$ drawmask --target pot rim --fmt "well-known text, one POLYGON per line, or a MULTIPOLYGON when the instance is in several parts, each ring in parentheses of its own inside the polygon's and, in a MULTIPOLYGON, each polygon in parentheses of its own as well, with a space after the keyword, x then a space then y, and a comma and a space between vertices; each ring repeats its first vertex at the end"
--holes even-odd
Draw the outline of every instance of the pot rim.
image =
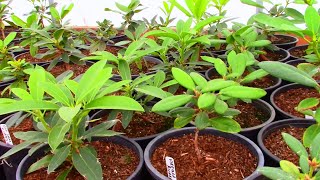
POLYGON ((289 37, 294 39, 295 40, 287 43, 274 44, 272 44, 276 46, 281 45, 287 45, 294 44, 298 43, 299 39, 296 37, 291 35, 283 34, 275 34, 272 36, 282 36, 289 37))
POLYGON ((310 45, 306 44, 302 44, 304 45, 299 45, 291 48, 287 50, 289 52, 290 56, 296 59, 301 59, 305 60, 306 59, 302 57, 298 57, 291 54, 290 51, 297 48, 303 47, 307 47, 310 45))

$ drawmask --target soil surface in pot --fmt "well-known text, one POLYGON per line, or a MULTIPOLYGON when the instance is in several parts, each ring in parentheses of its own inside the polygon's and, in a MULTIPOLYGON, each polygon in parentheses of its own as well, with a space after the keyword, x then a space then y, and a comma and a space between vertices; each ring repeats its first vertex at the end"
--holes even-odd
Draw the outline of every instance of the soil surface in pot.
MULTIPOLYGON (((128 148, 117 144, 106 142, 96 141, 91 143, 97 152, 97 156, 102 166, 103 174, 103 179, 109 179, 124 180, 128 178, 136 169, 139 163, 139 158, 135 152, 128 148)), ((35 172, 25 175, 24 180, 37 180, 39 179, 54 180, 64 171, 70 168, 70 163, 65 163, 54 172, 48 175, 46 167, 35 172)), ((73 168, 66 179, 79 180, 85 179, 73 168)))
MULTIPOLYGON (((135 62, 134 64, 134 62, 129 65, 130 66, 131 74, 134 75, 139 75, 141 73, 148 73, 153 71, 155 70, 152 70, 153 67, 157 65, 158 65, 158 63, 147 61, 142 60, 141 62, 142 64, 142 69, 139 68, 135 62)), ((119 76, 119 72, 117 68, 113 68, 113 74, 118 74, 119 76)))
POLYGON ((258 59, 258 61, 278 61, 283 59, 287 57, 285 55, 281 53, 283 51, 274 51, 266 49, 267 50, 263 50, 267 53, 265 54, 261 54, 258 59))
POLYGON ((221 137, 209 135, 200 135, 198 139, 199 141, 199 147, 202 153, 203 158, 199 160, 197 158, 194 146, 194 134, 188 134, 181 137, 168 139, 155 150, 151 158, 152 165, 162 174, 166 176, 167 175, 167 171, 165 159, 166 156, 174 158, 177 175, 177 179, 191 180, 216 179, 228 179, 237 180, 243 179, 253 173, 257 166, 257 158, 252 154, 248 148, 241 144, 221 137))
MULTIPOLYGON (((33 123, 32 119, 28 118, 26 118, 26 119, 22 121, 19 125, 15 127, 16 126, 13 126, 9 128, 8 129, 9 132, 13 143, 14 145, 18 145, 18 144, 22 143, 22 140, 16 138, 14 135, 15 132, 25 132, 34 130, 33 123)), ((0 140, 5 143, 5 140, 1 131, 0 136, 0 140)))
POLYGON ((278 129, 267 136, 263 141, 264 144, 267 149, 273 154, 283 160, 287 160, 294 163, 294 164, 299 165, 299 156, 294 153, 285 142, 281 134, 283 132, 287 133, 293 136, 299 140, 301 141, 303 134, 306 129, 307 128, 289 127, 284 127, 286 128, 278 129))
MULTIPOLYGON (((277 82, 274 79, 271 75, 268 75, 259 79, 257 79, 249 83, 245 84, 246 86, 260 88, 268 88, 272 86, 276 85, 277 82)), ((221 78, 221 77, 218 73, 214 73, 209 77, 211 80, 216 79, 221 78)), ((245 71, 243 75, 245 76, 249 74, 249 71, 245 71)))
POLYGON ((211 47, 207 49, 212 52, 217 51, 221 51, 226 50, 227 44, 221 44, 219 48, 219 45, 216 49, 216 47, 211 47))
POLYGON ((268 39, 269 40, 273 43, 271 44, 284 44, 292 42, 291 39, 284 36, 269 36, 268 39))
POLYGON ((233 108, 238 110, 242 113, 238 115, 233 119, 235 120, 240 124, 241 128, 247 128, 257 126, 264 123, 267 119, 268 120, 267 114, 266 114, 260 109, 256 107, 251 103, 240 102, 234 107, 233 108))
MULTIPOLYGON (((133 116, 131 121, 126 129, 123 128, 121 123, 117 123, 113 128, 114 131, 126 133, 124 135, 130 138, 144 137, 160 133, 165 131, 173 127, 174 120, 172 118, 163 116, 160 115, 152 112, 146 113, 135 112, 133 116)), ((97 121, 92 124, 96 125, 107 120, 107 116, 103 117, 102 117, 100 121, 97 121)), ((119 113, 117 117, 117 118, 121 120, 123 115, 119 113)))
POLYGON ((64 63, 60 63, 53 67, 50 71, 51 74, 56 77, 65 72, 69 70, 73 71, 73 75, 72 78, 74 78, 86 72, 87 68, 88 70, 90 66, 88 65, 79 65, 71 63, 70 64, 66 63, 62 62, 64 63))
MULTIPOLYGON (((116 56, 117 56, 118 52, 122 49, 121 48, 112 46, 106 46, 106 47, 105 51, 109 52, 116 56)), ((91 55, 90 50, 82 50, 81 52, 86 56, 87 56, 91 55)))
MULTIPOLYGON (((32 56, 29 52, 22 54, 17 57, 20 59, 24 59, 28 62, 35 63, 43 62, 47 62, 52 60, 57 57, 61 56, 62 53, 57 51, 55 56, 54 57, 46 58, 38 59, 32 56)), ((47 49, 40 49, 38 52, 40 54, 45 53, 49 50, 47 49)))
MULTIPOLYGON (((302 100, 313 97, 320 98, 320 94, 315 90, 310 88, 293 88, 295 89, 290 89, 284 92, 282 92, 278 94, 274 97, 274 101, 277 106, 282 110, 294 116, 303 118, 306 116, 305 115, 296 111, 295 109, 302 100)), ((315 110, 316 108, 312 109, 315 110)))
POLYGON ((299 46, 301 47, 297 47, 290 50, 289 53, 293 56, 300 58, 304 58, 302 57, 308 54, 306 54, 307 46, 299 46))

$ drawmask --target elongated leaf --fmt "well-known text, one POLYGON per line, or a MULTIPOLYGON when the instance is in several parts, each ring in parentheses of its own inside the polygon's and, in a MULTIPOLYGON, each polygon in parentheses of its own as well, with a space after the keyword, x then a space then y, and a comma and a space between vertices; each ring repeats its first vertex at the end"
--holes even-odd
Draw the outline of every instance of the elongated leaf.
POLYGON ((42 83, 41 84, 45 92, 47 93, 55 99, 62 103, 63 104, 67 106, 70 106, 72 102, 72 95, 70 91, 66 88, 60 85, 46 82, 42 83))
POLYGON ((4 40, 3 42, 5 47, 9 45, 15 38, 17 34, 16 32, 11 32, 4 40))
POLYGON ((114 83, 107 87, 100 93, 98 93, 100 94, 96 97, 99 98, 112 93, 122 89, 123 87, 123 86, 127 85, 132 81, 130 80, 126 80, 122 81, 114 83))
POLYGON ((207 81, 204 77, 197 73, 193 72, 191 72, 190 75, 193 80, 196 84, 198 86, 202 88, 206 87, 207 83, 207 81))
POLYGON ((317 123, 317 124, 312 125, 308 127, 304 133, 303 138, 303 143, 305 147, 310 147, 310 146, 314 139, 320 132, 320 124, 317 123))
POLYGON ((264 6, 254 1, 250 0, 240 0, 243 4, 247 4, 248 5, 260 8, 264 8, 264 6))
POLYGON ((297 176, 299 176, 300 172, 297 166, 291 162, 286 160, 282 160, 281 162, 280 160, 280 166, 282 170, 290 174, 297 176))
POLYGON ((285 133, 282 133, 282 135, 286 143, 290 148, 293 151, 298 155, 300 156, 303 155, 307 157, 308 157, 308 154, 306 150, 300 141, 295 138, 289 134, 285 133))
POLYGON ((195 89, 195 85, 192 78, 185 72, 182 70, 178 68, 172 68, 172 73, 175 80, 178 81, 179 84, 188 89, 193 90, 195 89))
POLYGON ((41 158, 41 159, 30 166, 27 172, 27 174, 30 173, 34 172, 42 168, 44 168, 48 166, 52 158, 52 155, 46 155, 45 157, 41 158))
POLYGON ((102 97, 91 102, 85 106, 85 109, 114 109, 125 110, 140 111, 144 111, 143 107, 137 102, 134 100, 128 97, 122 96, 104 96, 106 97, 102 97))
POLYGON ((299 164, 301 168, 302 172, 306 174, 309 173, 309 169, 310 170, 308 157, 307 157, 303 155, 301 155, 299 159, 299 164))
POLYGON ((128 63, 124 60, 120 60, 119 63, 118 67, 122 80, 131 80, 131 71, 128 63))
POLYGON ((282 170, 277 168, 267 167, 261 167, 263 168, 259 168, 258 171, 265 176, 271 179, 275 179, 288 180, 296 180, 296 177, 282 170))
POLYGON ((246 99, 258 99, 265 96, 267 94, 265 90, 257 88, 246 87, 242 86, 232 86, 221 90, 220 93, 220 94, 231 97, 235 98, 246 99))
POLYGON ((0 157, 0 159, 3 159, 8 157, 28 147, 34 143, 36 141, 26 141, 24 142, 23 142, 15 146, 8 151, 0 157))
POLYGON ((252 42, 251 42, 246 46, 251 47, 263 47, 271 44, 271 41, 267 40, 260 40, 252 42))
POLYGON ((220 90, 231 86, 236 86, 239 84, 233 81, 226 80, 220 79, 215 79, 213 80, 212 80, 208 82, 206 87, 202 89, 203 94, 204 93, 208 92, 212 92, 220 90))
POLYGON ((309 98, 302 100, 298 105, 297 110, 300 111, 312 108, 316 106, 320 103, 319 99, 315 98, 309 98))
POLYGON ((227 69, 226 65, 221 59, 204 56, 201 56, 202 59, 208 62, 210 62, 214 64, 215 69, 220 75, 224 77, 224 75, 225 77, 227 73, 227 69))
POLYGON ((301 31, 301 29, 297 27, 291 22, 282 18, 278 17, 272 17, 268 15, 261 13, 254 16, 254 20, 263 24, 276 28, 280 30, 287 31, 301 31))
POLYGON ((318 160, 320 160, 320 142, 319 144, 320 140, 320 132, 313 140, 310 146, 310 154, 312 159, 315 158, 318 160))
POLYGON ((304 72, 290 65, 278 62, 272 62, 268 61, 270 62, 263 62, 259 63, 259 67, 263 69, 273 76, 278 77, 285 80, 292 82, 294 82, 307 86, 313 87, 317 87, 319 85, 318 84, 311 76, 304 72))
POLYGON ((35 69, 31 74, 29 78, 28 83, 27 83, 29 87, 30 93, 34 100, 41 100, 43 99, 44 91, 41 85, 39 84, 45 81, 45 70, 43 69, 35 69))
POLYGON ((104 122, 98 125, 93 127, 94 128, 91 128, 87 131, 85 132, 83 136, 86 138, 89 138, 93 136, 97 136, 97 134, 104 132, 112 127, 118 122, 120 121, 116 120, 110 120, 105 122, 104 122))
POLYGON ((48 143, 53 151, 57 150, 56 149, 64 140, 66 133, 69 131, 70 127, 71 124, 69 123, 65 123, 67 124, 59 125, 54 126, 49 134, 48 141, 48 143))
POLYGON ((59 21, 60 20, 60 16, 59 13, 55 7, 51 7, 50 10, 50 14, 51 12, 52 17, 59 21))
POLYGON ((200 95, 199 99, 198 100, 198 105, 199 109, 203 109, 214 105, 215 102, 217 97, 216 96, 215 94, 207 93, 200 95))
POLYGON ((47 173, 48 171, 48 175, 49 174, 53 172, 65 161, 69 154, 71 149, 71 145, 67 145, 69 146, 63 146, 62 148, 58 149, 55 151, 53 156, 48 166, 47 173))
POLYGON ((229 133, 235 133, 240 132, 241 128, 241 126, 234 120, 229 118, 223 117, 220 117, 216 118, 210 119, 210 123, 212 127, 218 130, 229 133))
POLYGON ((16 101, 9 104, 4 104, 0 106, 0 115, 7 114, 19 111, 23 111, 38 110, 56 110, 60 107, 59 106, 53 103, 44 101, 39 101, 28 100, 24 101, 16 101))
POLYGON ((307 26, 310 31, 314 33, 312 34, 317 34, 319 30, 320 24, 320 18, 319 14, 315 8, 311 6, 308 6, 305 12, 305 19, 304 17, 307 26))
POLYGON ((193 119, 193 117, 179 117, 175 119, 174 124, 174 128, 178 129, 181 128, 185 127, 186 125, 190 123, 193 119))
POLYGON ((223 18, 223 16, 212 16, 202 21, 199 22, 199 24, 198 22, 194 28, 194 30, 199 31, 203 29, 204 27, 217 21, 223 18))
POLYGON ((178 95, 176 96, 172 96, 164 99, 154 105, 152 109, 153 112, 161 112, 168 111, 173 109, 184 105, 188 103, 194 97, 191 95, 178 95))
POLYGON ((228 109, 228 105, 227 103, 223 101, 218 98, 217 98, 214 104, 214 109, 216 113, 221 114, 225 114, 228 109))
POLYGON ((176 7, 187 16, 190 17, 192 17, 192 14, 180 4, 175 0, 169 0, 171 4, 172 4, 176 7))
POLYGON ((260 70, 257 70, 244 77, 241 82, 243 84, 249 83, 257 79, 259 79, 268 75, 268 73, 262 69, 258 69, 260 70))
POLYGON ((81 105, 78 105, 74 107, 61 107, 58 111, 59 115, 62 119, 68 123, 71 123, 73 119, 78 113, 80 111, 81 105))
POLYGON ((139 88, 135 88, 136 91, 143 93, 147 95, 148 95, 162 99, 167 98, 169 96, 173 96, 170 93, 166 92, 159 88, 152 86, 144 85, 146 86, 140 86, 139 88))
POLYGON ((17 16, 13 14, 12 16, 11 14, 11 17, 13 21, 16 25, 21 27, 24 28, 25 28, 26 22, 25 22, 17 16))
POLYGON ((98 180, 102 179, 102 170, 100 162, 98 160, 88 147, 84 147, 79 149, 79 153, 75 152, 72 153, 72 160, 74 165, 78 172, 88 180, 98 180))

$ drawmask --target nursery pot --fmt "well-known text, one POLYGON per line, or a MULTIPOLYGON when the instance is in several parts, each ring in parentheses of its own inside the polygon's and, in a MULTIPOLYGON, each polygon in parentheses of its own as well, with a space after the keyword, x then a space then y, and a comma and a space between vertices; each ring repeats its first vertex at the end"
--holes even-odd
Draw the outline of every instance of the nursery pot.
MULTIPOLYGON (((161 174, 158 170, 154 168, 151 162, 151 158, 154 152, 157 148, 159 146, 164 142, 169 139, 173 137, 180 137, 186 134, 189 134, 194 133, 196 128, 192 127, 188 127, 190 128, 186 128, 175 130, 169 131, 160 135, 151 141, 146 148, 145 152, 144 153, 144 158, 147 169, 153 178, 153 179, 158 180, 165 180, 170 179, 165 175, 161 174)), ((262 152, 257 145, 247 138, 241 135, 237 134, 231 134, 218 131, 211 128, 206 128, 208 129, 201 130, 198 135, 208 134, 223 137, 229 140, 238 142, 246 146, 257 159, 258 161, 258 167, 263 167, 264 163, 264 158, 262 152)), ((251 179, 259 172, 255 171, 254 173, 244 179, 248 180, 251 179)), ((179 179, 179 177, 176 178, 179 179)))
MULTIPOLYGON (((150 141, 161 134, 162 134, 167 131, 164 131, 164 132, 156 134, 143 137, 129 138, 131 140, 136 142, 140 145, 143 150, 144 150, 150 141)), ((93 119, 97 119, 108 115, 111 112, 108 110, 101 110, 97 112, 90 118, 93 119)))
MULTIPOLYGON (((274 90, 278 88, 281 84, 282 80, 279 78, 272 76, 273 81, 277 82, 273 85, 269 87, 263 89, 267 92, 267 95, 264 97, 262 99, 268 102, 269 98, 269 97, 274 90)), ((207 80, 213 80, 210 77, 215 74, 217 74, 217 73, 214 67, 206 71, 205 76, 207 80)))
MULTIPOLYGON (((29 150, 29 148, 27 148, 16 153, 7 158, 6 161, 8 163, 3 163, 1 166, 3 167, 4 175, 5 173, 6 180, 15 180, 15 174, 17 169, 20 162, 27 154, 29 150)), ((0 142, 0 156, 1 156, 14 147, 1 141, 0 142)), ((10 119, 11 115, 8 116, 1 120, 0 124, 4 124, 5 123, 10 119)))
POLYGON ((280 38, 290 40, 290 42, 284 43, 271 43, 274 45, 280 48, 286 49, 286 50, 296 46, 297 42, 298 42, 298 38, 294 37, 295 36, 280 34, 275 34, 277 35, 272 35, 278 38, 280 38))
MULTIPOLYGON (((143 59, 147 62, 152 62, 156 64, 160 64, 164 63, 159 59, 151 56, 144 56, 143 59)), ((112 80, 117 81, 121 81, 121 79, 122 79, 120 75, 116 74, 114 74, 113 77, 109 78, 112 80)), ((139 74, 134 74, 132 75, 131 76, 132 80, 137 78, 138 76, 139 78, 139 74)), ((158 71, 155 70, 147 73, 144 74, 149 75, 154 74, 158 71)))
POLYGON ((116 43, 115 44, 119 42, 128 40, 128 37, 125 35, 119 35, 117 36, 110 39, 110 40, 114 42, 112 43, 116 43))
MULTIPOLYGON (((257 142, 257 134, 259 133, 260 129, 274 121, 276 114, 274 109, 271 105, 266 102, 262 100, 258 99, 259 100, 254 100, 252 103, 256 108, 261 110, 268 118, 261 124, 257 126, 246 128, 242 128, 240 132, 238 133, 248 138, 254 142, 257 142)), ((191 122, 192 126, 194 126, 194 122, 191 122)))
POLYGON ((305 51, 308 47, 308 45, 298 45, 300 46, 296 46, 289 49, 288 50, 290 54, 290 58, 291 60, 298 59, 305 59, 302 57, 300 57, 293 55, 293 52, 300 49, 301 50, 305 51))
POLYGON ((282 160, 276 156, 269 151, 266 147, 264 143, 264 138, 265 140, 268 136, 269 135, 279 129, 286 128, 284 127, 289 127, 306 128, 316 123, 314 120, 298 119, 284 119, 286 120, 277 121, 270 124, 261 129, 258 135, 257 139, 259 147, 260 147, 264 154, 267 167, 268 166, 279 167, 279 162, 282 160))
POLYGON ((276 105, 275 101, 275 97, 281 93, 285 92, 291 89, 303 88, 314 89, 310 87, 308 87, 300 84, 294 83, 290 83, 292 84, 283 85, 285 86, 280 87, 273 92, 270 97, 270 100, 271 104, 275 109, 278 115, 278 118, 276 119, 284 119, 293 118, 298 119, 302 117, 297 117, 293 115, 286 112, 276 105))
MULTIPOLYGON (((290 58, 290 53, 286 50, 281 48, 277 48, 279 49, 277 50, 272 51, 276 54, 279 54, 283 56, 283 58, 281 59, 275 60, 273 61, 281 62, 285 62, 289 60, 290 58)), ((264 55, 267 57, 268 59, 268 55, 264 55)))
MULTIPOLYGON (((106 138, 98 137, 93 138, 93 141, 98 141, 109 142, 124 146, 134 151, 138 156, 140 160, 138 165, 136 169, 127 179, 134 180, 139 180, 143 177, 141 177, 141 173, 143 165, 143 152, 140 146, 135 142, 125 137, 121 136, 115 136, 106 138)), ((16 180, 22 180, 24 176, 28 170, 30 166, 42 157, 43 157, 47 154, 49 147, 48 145, 44 145, 30 156, 28 156, 28 155, 24 157, 19 165, 15 175, 16 176, 16 180)))

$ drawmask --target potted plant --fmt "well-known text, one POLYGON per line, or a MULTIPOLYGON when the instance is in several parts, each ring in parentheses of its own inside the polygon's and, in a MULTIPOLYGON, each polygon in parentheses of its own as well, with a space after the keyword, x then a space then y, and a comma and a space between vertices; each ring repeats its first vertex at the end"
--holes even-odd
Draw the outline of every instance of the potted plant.
POLYGON ((7 35, 12 32, 15 32, 17 30, 13 23, 10 21, 9 16, 11 8, 10 5, 12 1, 13 0, 1 0, 0 3, 0 25, 2 40, 4 40, 7 35), (9 24, 11 26, 6 26, 9 24))
MULTIPOLYGON (((178 83, 190 90, 190 94, 171 96, 162 100, 153 106, 152 111, 157 112, 164 112, 169 111, 169 113, 178 115, 174 123, 174 128, 182 128, 190 122, 194 121, 196 127, 172 131, 164 134, 151 141, 147 147, 145 153, 145 160, 148 170, 153 177, 164 179, 166 163, 164 158, 158 159, 159 155, 168 156, 174 159, 177 173, 177 178, 190 177, 197 177, 199 173, 210 174, 212 179, 213 175, 209 173, 204 169, 200 167, 203 162, 208 162, 205 166, 211 169, 209 164, 219 163, 215 155, 216 150, 205 148, 205 144, 209 142, 211 148, 216 146, 222 148, 220 143, 216 143, 212 146, 213 142, 220 141, 219 137, 224 137, 223 144, 231 142, 236 139, 241 144, 247 144, 241 148, 247 153, 240 153, 245 154, 252 152, 251 156, 257 158, 253 164, 260 164, 257 166, 262 166, 264 157, 258 156, 260 150, 248 140, 239 135, 234 135, 222 133, 223 132, 235 133, 241 130, 240 126, 232 117, 240 112, 229 107, 229 103, 233 104, 237 102, 237 99, 258 99, 267 93, 262 89, 240 86, 237 82, 228 80, 218 79, 207 82, 202 76, 197 73, 190 73, 190 75, 178 68, 172 68, 172 72, 173 76, 178 83), (180 107, 188 103, 193 103, 192 107, 180 107), (191 175, 187 169, 194 169, 191 175), (206 128, 208 127, 214 127, 216 130, 206 128), (187 152, 182 154, 173 152, 187 152), (251 147, 245 148, 249 143, 251 147), (163 155, 164 151, 168 152, 163 155), (184 157, 181 159, 177 156, 184 157), (187 163, 193 161, 195 163, 187 163), (188 164, 188 167, 184 166, 188 164)), ((253 167, 247 163, 242 163, 248 165, 245 176, 249 176, 255 171, 256 165, 253 167)), ((244 159, 248 160, 251 159, 247 157, 244 159)))
MULTIPOLYGON (((43 173, 40 169, 43 168, 42 163, 47 162, 45 168, 50 172, 54 172, 58 167, 62 167, 62 170, 52 174, 54 177, 65 176, 79 172, 78 177, 83 176, 89 179, 100 179, 107 174, 102 172, 101 164, 97 158, 101 159, 101 156, 111 153, 107 148, 100 148, 102 144, 115 148, 119 145, 127 148, 126 152, 131 151, 130 155, 126 154, 122 155, 120 159, 126 155, 130 156, 131 160, 137 163, 128 176, 135 176, 139 175, 139 170, 142 166, 142 157, 138 157, 142 152, 140 148, 133 142, 120 137, 102 138, 95 138, 95 136, 100 137, 108 137, 117 135, 118 133, 107 130, 118 121, 108 121, 88 130, 86 128, 86 118, 89 112, 94 109, 117 109, 143 111, 139 103, 130 98, 121 96, 106 96, 101 90, 111 75, 112 69, 105 66, 107 61, 100 61, 90 67, 78 82, 72 80, 66 79, 62 82, 58 82, 51 78, 47 79, 45 77, 47 73, 41 68, 33 72, 44 77, 36 80, 29 84, 35 87, 42 87, 37 89, 37 96, 30 99, 26 91, 20 89, 18 90, 26 92, 19 95, 22 100, 14 100, 1 104, 3 107, 0 114, 5 114, 18 111, 28 111, 37 109, 57 112, 59 116, 58 121, 52 122, 48 122, 43 119, 39 119, 43 129, 43 139, 39 142, 39 138, 34 138, 37 132, 19 132, 25 140, 22 145, 14 147, 9 151, 0 157, 5 158, 26 147, 33 145, 32 151, 25 158, 19 166, 16 178, 21 179, 25 176, 33 176, 25 174, 39 170, 36 176, 42 177, 43 173), (45 93, 49 95, 49 100, 42 99, 45 93), (40 146, 47 142, 49 146, 40 146), (65 165, 71 162, 71 166, 65 165), (125 145, 120 143, 125 141, 125 145)), ((113 176, 118 173, 110 174, 113 176)), ((111 161, 107 161, 106 165, 111 161)), ((132 161, 124 161, 129 163, 132 161)))

